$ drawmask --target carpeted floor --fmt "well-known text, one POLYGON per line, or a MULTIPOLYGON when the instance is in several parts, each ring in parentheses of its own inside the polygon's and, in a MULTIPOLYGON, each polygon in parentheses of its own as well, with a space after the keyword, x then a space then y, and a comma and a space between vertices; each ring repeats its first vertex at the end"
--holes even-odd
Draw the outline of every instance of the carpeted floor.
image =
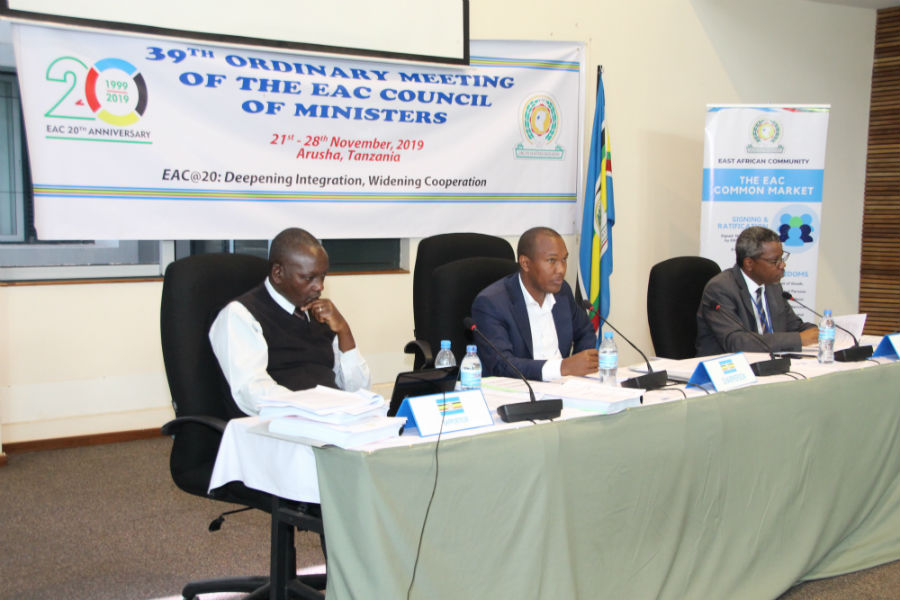
MULTIPOLYGON (((265 574, 268 569, 269 518, 256 510, 229 516, 220 532, 208 533, 207 524, 229 505, 190 496, 174 487, 168 472, 169 438, 155 439, 53 451, 12 454, 0 472, 0 600, 179 600, 181 586, 189 580, 243 574, 265 574)), ((894 562, 871 569, 800 585, 782 595, 778 600, 889 600, 900 598, 900 563, 894 562)), ((323 559, 317 536, 303 532, 297 535, 298 566, 321 571, 323 559)), ((205 595, 202 600, 233 600, 241 595, 205 595)))
MULTIPOLYGON (((169 438, 155 439, 70 449, 8 455, 8 465, 0 469, 0 596, 4 600, 138 600, 180 597, 181 586, 190 580, 235 575, 264 575, 268 573, 270 521, 261 511, 249 511, 227 517, 221 531, 208 532, 208 523, 231 505, 194 497, 175 488, 168 471, 169 438)), ((321 565, 324 561, 317 534, 298 533, 296 546, 299 566, 321 565)))

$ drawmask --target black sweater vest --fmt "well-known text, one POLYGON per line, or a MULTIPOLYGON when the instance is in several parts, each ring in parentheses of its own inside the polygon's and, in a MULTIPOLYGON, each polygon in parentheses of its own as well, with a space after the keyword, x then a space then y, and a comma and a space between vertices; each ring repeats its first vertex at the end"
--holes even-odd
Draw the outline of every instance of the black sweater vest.
POLYGON ((260 324, 268 347, 268 360, 267 371, 277 383, 293 391, 312 388, 318 385, 337 387, 335 378, 333 340, 335 335, 326 324, 307 320, 286 312, 271 297, 263 283, 236 299, 244 305, 260 324))

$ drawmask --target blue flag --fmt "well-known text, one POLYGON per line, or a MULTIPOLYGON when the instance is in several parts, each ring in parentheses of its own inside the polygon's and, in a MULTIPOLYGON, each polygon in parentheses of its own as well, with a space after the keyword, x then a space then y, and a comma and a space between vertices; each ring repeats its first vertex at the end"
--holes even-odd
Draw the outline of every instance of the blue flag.
POLYGON ((579 255, 579 283, 583 297, 589 300, 593 307, 592 320, 595 330, 599 329, 600 319, 608 316, 610 307, 609 280, 613 267, 612 240, 612 227, 615 221, 614 211, 611 154, 605 116, 605 97, 602 77, 598 72, 598 84, 584 199, 579 255))

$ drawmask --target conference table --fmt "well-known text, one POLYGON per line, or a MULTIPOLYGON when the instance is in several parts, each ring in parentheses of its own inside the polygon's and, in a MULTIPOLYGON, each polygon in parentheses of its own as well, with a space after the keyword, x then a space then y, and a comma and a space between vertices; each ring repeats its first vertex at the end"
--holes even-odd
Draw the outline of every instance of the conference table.
MULTIPOLYGON (((506 424, 495 420, 494 427, 423 439, 410 430, 387 443, 355 449, 311 446, 263 434, 265 423, 254 417, 232 421, 226 430, 211 488, 235 479, 291 500, 321 501, 328 548, 328 599, 392 599, 408 597, 428 599, 489 598, 601 599, 774 598, 799 581, 846 573, 900 559, 900 363, 881 360, 823 369, 813 361, 794 361, 794 374, 762 378, 754 385, 720 393, 682 387, 644 393, 644 404, 611 415, 564 410, 563 418, 552 422, 506 424)), ((509 399, 485 393, 492 408, 509 399)))

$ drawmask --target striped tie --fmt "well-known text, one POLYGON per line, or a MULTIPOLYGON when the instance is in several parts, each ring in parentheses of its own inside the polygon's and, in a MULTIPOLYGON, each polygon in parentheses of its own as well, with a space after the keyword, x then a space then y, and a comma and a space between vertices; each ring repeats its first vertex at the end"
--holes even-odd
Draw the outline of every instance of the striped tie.
POLYGON ((756 289, 756 296, 755 303, 763 333, 772 333, 773 331, 767 319, 763 303, 764 301, 762 293, 764 288, 761 286, 756 289))

